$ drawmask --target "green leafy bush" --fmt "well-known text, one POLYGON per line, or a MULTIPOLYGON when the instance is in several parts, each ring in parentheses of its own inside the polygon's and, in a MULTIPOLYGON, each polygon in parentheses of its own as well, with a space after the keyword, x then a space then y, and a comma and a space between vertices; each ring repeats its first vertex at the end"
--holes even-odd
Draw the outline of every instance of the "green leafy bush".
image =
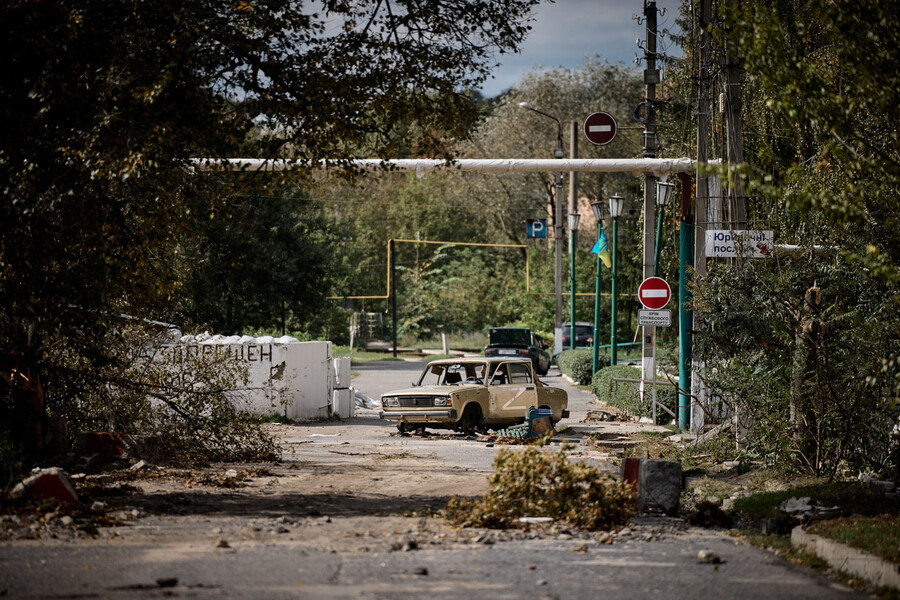
POLYGON ((601 472, 595 467, 570 461, 563 449, 553 455, 533 446, 519 451, 502 449, 495 458, 495 471, 489 478, 491 489, 483 499, 473 501, 457 498, 450 499, 445 514, 449 520, 463 526, 508 528, 520 526, 519 517, 549 517, 580 529, 593 530, 608 529, 625 523, 634 513, 634 498, 632 485, 601 472))
POLYGON ((57 361, 70 367, 70 379, 52 381, 61 398, 72 394, 69 400, 54 406, 51 414, 64 417, 72 431, 108 431, 122 435, 129 439, 149 439, 140 456, 160 463, 187 466, 220 461, 270 461, 278 458, 275 441, 260 425, 260 419, 245 410, 248 375, 246 365, 233 360, 228 352, 220 351, 191 353, 180 347, 166 346, 165 335, 125 324, 105 338, 113 361, 88 370, 78 348, 56 345, 60 352, 57 361))
MULTIPOLYGON (((646 403, 642 403, 637 388, 632 384, 625 382, 614 382, 613 379, 640 379, 641 375, 640 369, 623 365, 606 367, 595 373, 591 381, 591 388, 593 393, 599 401, 626 411, 630 415, 636 417, 650 417, 652 413, 652 407, 649 398, 646 403)), ((677 414, 677 396, 673 388, 668 386, 657 386, 657 401, 677 414)), ((671 419, 671 415, 659 408, 657 414, 660 422, 666 422, 671 419)))
MULTIPOLYGON (((561 372, 569 377, 576 383, 580 385, 590 385, 593 372, 593 354, 591 349, 576 349, 563 351, 557 359, 557 363, 561 372)), ((608 364, 609 360, 608 355, 600 354, 600 364, 608 364)))

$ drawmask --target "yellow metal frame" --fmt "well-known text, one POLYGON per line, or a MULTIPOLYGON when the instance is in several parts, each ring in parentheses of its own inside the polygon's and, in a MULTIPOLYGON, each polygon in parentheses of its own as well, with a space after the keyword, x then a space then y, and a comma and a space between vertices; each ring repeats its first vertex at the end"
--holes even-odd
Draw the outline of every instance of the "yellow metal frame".
MULTIPOLYGON (((330 296, 326 299, 334 300, 357 299, 389 299, 391 286, 391 243, 404 243, 459 246, 482 247, 513 248, 523 248, 527 250, 528 245, 514 244, 470 243, 426 240, 392 239, 387 241, 387 283, 385 295, 338 296, 330 296)), ((553 296, 556 292, 532 292, 530 288, 530 255, 526 250, 526 293, 530 295, 547 296, 553 296)), ((575 296, 594 297, 596 293, 590 292, 576 293, 575 296)), ((570 293, 563 292, 563 296, 570 296, 570 293)), ((601 296, 609 296, 609 293, 601 293, 601 296)))

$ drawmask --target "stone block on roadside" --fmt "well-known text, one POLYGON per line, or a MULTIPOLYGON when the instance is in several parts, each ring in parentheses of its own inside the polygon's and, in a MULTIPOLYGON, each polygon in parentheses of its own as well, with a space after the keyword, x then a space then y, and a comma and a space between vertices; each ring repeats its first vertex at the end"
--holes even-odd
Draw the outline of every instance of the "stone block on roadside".
POLYGON ((659 510, 672 516, 678 512, 682 483, 682 470, 680 462, 672 461, 644 459, 640 461, 637 480, 638 502, 638 509, 642 511, 649 510, 659 510))

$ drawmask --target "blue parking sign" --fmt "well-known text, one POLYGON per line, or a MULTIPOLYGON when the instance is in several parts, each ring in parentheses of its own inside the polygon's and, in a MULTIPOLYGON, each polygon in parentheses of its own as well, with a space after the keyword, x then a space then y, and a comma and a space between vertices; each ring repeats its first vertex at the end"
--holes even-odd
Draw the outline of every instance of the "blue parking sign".
POLYGON ((538 238, 546 238, 547 234, 546 219, 527 219, 526 222, 527 234, 527 238, 531 239, 538 238))

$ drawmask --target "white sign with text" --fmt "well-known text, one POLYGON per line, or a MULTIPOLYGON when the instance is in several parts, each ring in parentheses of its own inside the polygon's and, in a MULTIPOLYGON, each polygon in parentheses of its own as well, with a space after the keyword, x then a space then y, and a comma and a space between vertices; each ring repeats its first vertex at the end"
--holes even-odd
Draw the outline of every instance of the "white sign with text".
POLYGON ((756 258, 771 257, 774 247, 773 230, 706 230, 706 257, 733 257, 756 258))

